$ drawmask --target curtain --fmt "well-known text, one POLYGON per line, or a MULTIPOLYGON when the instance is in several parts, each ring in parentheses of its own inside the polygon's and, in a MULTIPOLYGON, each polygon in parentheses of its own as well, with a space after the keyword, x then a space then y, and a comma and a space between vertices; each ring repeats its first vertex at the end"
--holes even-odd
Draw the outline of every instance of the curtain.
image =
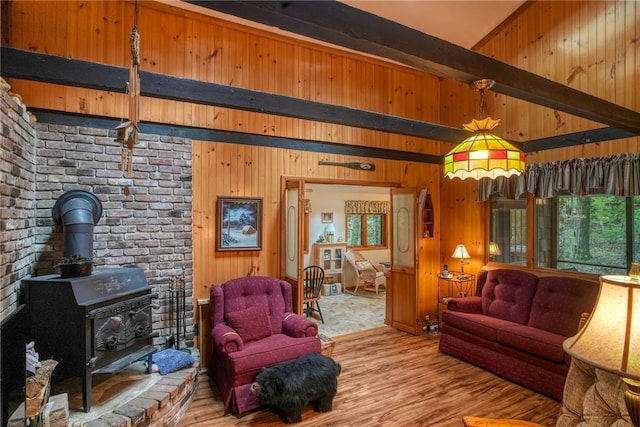
POLYGON ((372 201, 350 200, 345 200, 345 213, 350 214, 386 214, 390 213, 390 202, 386 201, 372 201))
POLYGON ((527 192, 541 199, 554 197, 558 195, 567 195, 582 196, 592 194, 607 194, 619 196, 631 196, 640 195, 640 153, 634 153, 587 159, 583 158, 562 161, 527 165, 525 173, 508 178, 500 177, 495 179, 483 178, 478 183, 477 201, 486 201, 493 195, 511 199, 516 199, 525 196, 527 192))
POLYGON ((304 210, 305 211, 303 212, 308 214, 312 212, 312 207, 310 199, 303 199, 304 210))

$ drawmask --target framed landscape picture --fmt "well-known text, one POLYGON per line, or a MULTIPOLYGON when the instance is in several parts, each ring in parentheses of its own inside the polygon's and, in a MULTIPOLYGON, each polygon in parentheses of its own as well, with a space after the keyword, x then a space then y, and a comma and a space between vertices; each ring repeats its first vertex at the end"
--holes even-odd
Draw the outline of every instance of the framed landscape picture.
POLYGON ((217 243, 216 246, 216 251, 250 251, 261 250, 262 232, 262 198, 238 197, 229 197, 219 196, 217 200, 216 239, 217 243))

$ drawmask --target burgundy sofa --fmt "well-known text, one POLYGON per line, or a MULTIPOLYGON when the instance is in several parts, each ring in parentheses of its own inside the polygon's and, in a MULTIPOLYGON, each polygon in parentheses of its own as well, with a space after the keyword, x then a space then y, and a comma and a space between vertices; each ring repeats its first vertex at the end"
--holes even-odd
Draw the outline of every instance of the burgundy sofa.
POLYGON ((253 276, 229 280, 220 286, 211 286, 210 299, 211 334, 213 346, 213 352, 208 372, 219 388, 224 401, 225 412, 242 413, 260 406, 258 400, 250 391, 251 384, 261 368, 266 367, 310 353, 321 353, 321 342, 317 335, 317 324, 292 312, 292 289, 289 283, 275 278, 262 276, 253 276))
POLYGON ((561 401, 564 384, 571 360, 562 347, 563 341, 577 332, 581 314, 590 312, 594 307, 599 288, 598 278, 572 276, 563 272, 553 273, 524 269, 484 267, 477 275, 476 295, 467 297, 450 299, 442 317, 443 322, 439 350, 486 369, 500 376, 561 401))

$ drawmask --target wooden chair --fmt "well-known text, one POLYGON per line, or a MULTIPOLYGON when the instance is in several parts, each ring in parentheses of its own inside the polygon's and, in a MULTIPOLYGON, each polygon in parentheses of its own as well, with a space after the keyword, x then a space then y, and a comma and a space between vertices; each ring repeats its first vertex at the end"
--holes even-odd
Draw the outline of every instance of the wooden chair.
POLYGON ((321 297, 321 292, 324 281, 324 270, 318 266, 309 266, 304 269, 304 297, 303 295, 304 310, 307 317, 312 315, 313 311, 319 314, 321 322, 324 323, 323 318, 319 304, 319 300, 321 297))

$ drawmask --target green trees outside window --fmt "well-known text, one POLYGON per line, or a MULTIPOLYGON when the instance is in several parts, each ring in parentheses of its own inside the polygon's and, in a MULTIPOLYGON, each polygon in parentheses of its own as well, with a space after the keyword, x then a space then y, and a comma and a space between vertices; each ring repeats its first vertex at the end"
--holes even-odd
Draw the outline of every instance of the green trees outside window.
POLYGON ((355 248, 381 248, 386 247, 386 214, 347 214, 347 241, 348 247, 355 248))

